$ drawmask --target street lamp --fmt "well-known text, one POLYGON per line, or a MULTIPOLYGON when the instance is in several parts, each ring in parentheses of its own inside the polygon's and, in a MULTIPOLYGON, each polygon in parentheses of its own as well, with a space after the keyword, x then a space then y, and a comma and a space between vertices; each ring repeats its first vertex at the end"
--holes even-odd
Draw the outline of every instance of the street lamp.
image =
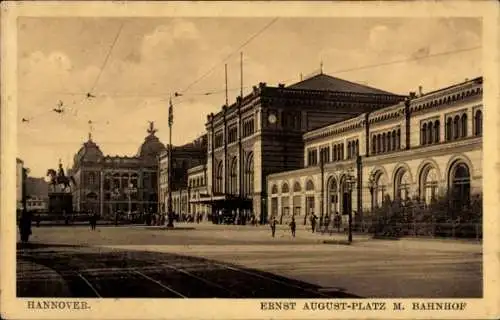
POLYGON ((348 192, 349 197, 348 208, 348 242, 351 243, 352 241, 352 192, 353 188, 356 183, 356 180, 352 172, 352 169, 349 169, 347 174, 346 175, 346 179, 345 181, 348 192))
MULTIPOLYGON (((112 191, 111 195, 111 199, 114 201, 119 200, 121 195, 119 190, 120 189, 116 188, 112 191)), ((115 213, 114 211, 115 225, 119 224, 118 223, 118 215, 117 204, 115 204, 115 213)))
POLYGON ((128 197, 128 212, 129 218, 130 218, 132 214, 131 209, 131 194, 137 192, 137 188, 131 183, 129 183, 127 191, 128 197))
POLYGON ((367 182, 371 197, 371 210, 373 213, 374 207, 374 192, 376 185, 376 180, 374 175, 372 173, 369 177, 368 182, 367 182))

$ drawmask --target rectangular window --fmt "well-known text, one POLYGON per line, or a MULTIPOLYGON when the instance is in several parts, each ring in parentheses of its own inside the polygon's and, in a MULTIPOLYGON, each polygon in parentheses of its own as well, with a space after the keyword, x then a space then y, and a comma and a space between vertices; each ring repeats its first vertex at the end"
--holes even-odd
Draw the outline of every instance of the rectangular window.
POLYGON ((318 159, 317 149, 313 149, 308 151, 308 164, 309 166, 313 166, 317 165, 318 159))
POLYGON ((320 151, 320 157, 324 164, 325 163, 329 163, 330 161, 330 148, 328 147, 322 147, 320 151))
POLYGON ((223 134, 222 132, 218 132, 217 134, 216 132, 215 139, 215 145, 214 143, 215 148, 218 148, 222 146, 223 144, 223 134))
POLYGON ((234 126, 229 127, 228 132, 228 143, 232 143, 236 141, 237 139, 237 129, 236 125, 232 125, 234 126))
POLYGON ((252 116, 251 118, 243 120, 243 137, 247 137, 252 135, 254 132, 254 120, 252 116))

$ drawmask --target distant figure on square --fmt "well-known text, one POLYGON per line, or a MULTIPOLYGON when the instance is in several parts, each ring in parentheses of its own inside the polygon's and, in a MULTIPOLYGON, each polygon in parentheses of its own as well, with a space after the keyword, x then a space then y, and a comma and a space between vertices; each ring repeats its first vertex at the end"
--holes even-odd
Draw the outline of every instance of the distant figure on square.
POLYGON ((21 240, 23 243, 27 243, 29 239, 29 237, 32 233, 31 227, 32 221, 31 213, 28 212, 24 210, 20 219, 19 224, 19 228, 21 240))
POLYGON ((92 212, 91 210, 90 215, 90 222, 91 230, 96 230, 97 220, 97 214, 92 212))
POLYGON ((317 220, 317 218, 315 214, 314 213, 311 217, 311 227, 312 233, 314 233, 316 228, 317 220))
POLYGON ((292 219, 289 225, 290 225, 290 229, 293 237, 295 237, 296 231, 296 224, 295 219, 293 216, 292 219))
POLYGON ((275 236, 277 221, 276 217, 273 217, 272 222, 271 220, 270 224, 272 235, 273 239, 275 236))
POLYGON ((340 232, 341 222, 341 217, 339 213, 340 212, 336 212, 334 219, 334 223, 335 227, 336 228, 338 232, 340 232))

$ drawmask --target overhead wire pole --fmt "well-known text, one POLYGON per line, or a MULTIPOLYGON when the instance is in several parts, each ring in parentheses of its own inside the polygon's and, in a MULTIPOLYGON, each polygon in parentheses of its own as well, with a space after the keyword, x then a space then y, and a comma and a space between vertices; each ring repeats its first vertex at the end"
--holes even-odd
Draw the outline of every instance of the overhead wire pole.
POLYGON ((172 195, 172 137, 173 115, 173 107, 172 100, 170 97, 169 104, 168 120, 169 132, 168 157, 168 201, 167 207, 168 213, 168 219, 167 228, 174 228, 173 220, 172 195))

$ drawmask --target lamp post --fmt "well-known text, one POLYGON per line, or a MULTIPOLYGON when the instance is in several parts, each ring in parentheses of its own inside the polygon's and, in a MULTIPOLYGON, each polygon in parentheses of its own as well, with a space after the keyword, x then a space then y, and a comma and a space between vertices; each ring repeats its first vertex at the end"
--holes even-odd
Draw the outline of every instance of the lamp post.
POLYGON ((169 104, 169 113, 168 117, 169 117, 168 121, 169 127, 169 136, 168 159, 168 206, 167 204, 168 210, 168 219, 167 228, 173 228, 174 226, 173 221, 172 196, 172 141, 172 137, 173 115, 173 106, 171 98, 169 104))
POLYGON ((137 192, 137 188, 131 183, 130 182, 127 189, 128 201, 128 215, 130 220, 131 214, 132 216, 131 207, 131 194, 137 192))
POLYGON ((349 170, 346 176, 346 186, 348 190, 349 197, 348 214, 348 242, 351 243, 352 241, 352 192, 353 188, 356 183, 355 177, 352 173, 352 169, 349 169, 349 170))
POLYGON ((376 184, 375 178, 373 174, 372 173, 369 177, 368 182, 368 187, 370 192, 371 198, 371 211, 373 215, 374 205, 374 192, 376 184))

